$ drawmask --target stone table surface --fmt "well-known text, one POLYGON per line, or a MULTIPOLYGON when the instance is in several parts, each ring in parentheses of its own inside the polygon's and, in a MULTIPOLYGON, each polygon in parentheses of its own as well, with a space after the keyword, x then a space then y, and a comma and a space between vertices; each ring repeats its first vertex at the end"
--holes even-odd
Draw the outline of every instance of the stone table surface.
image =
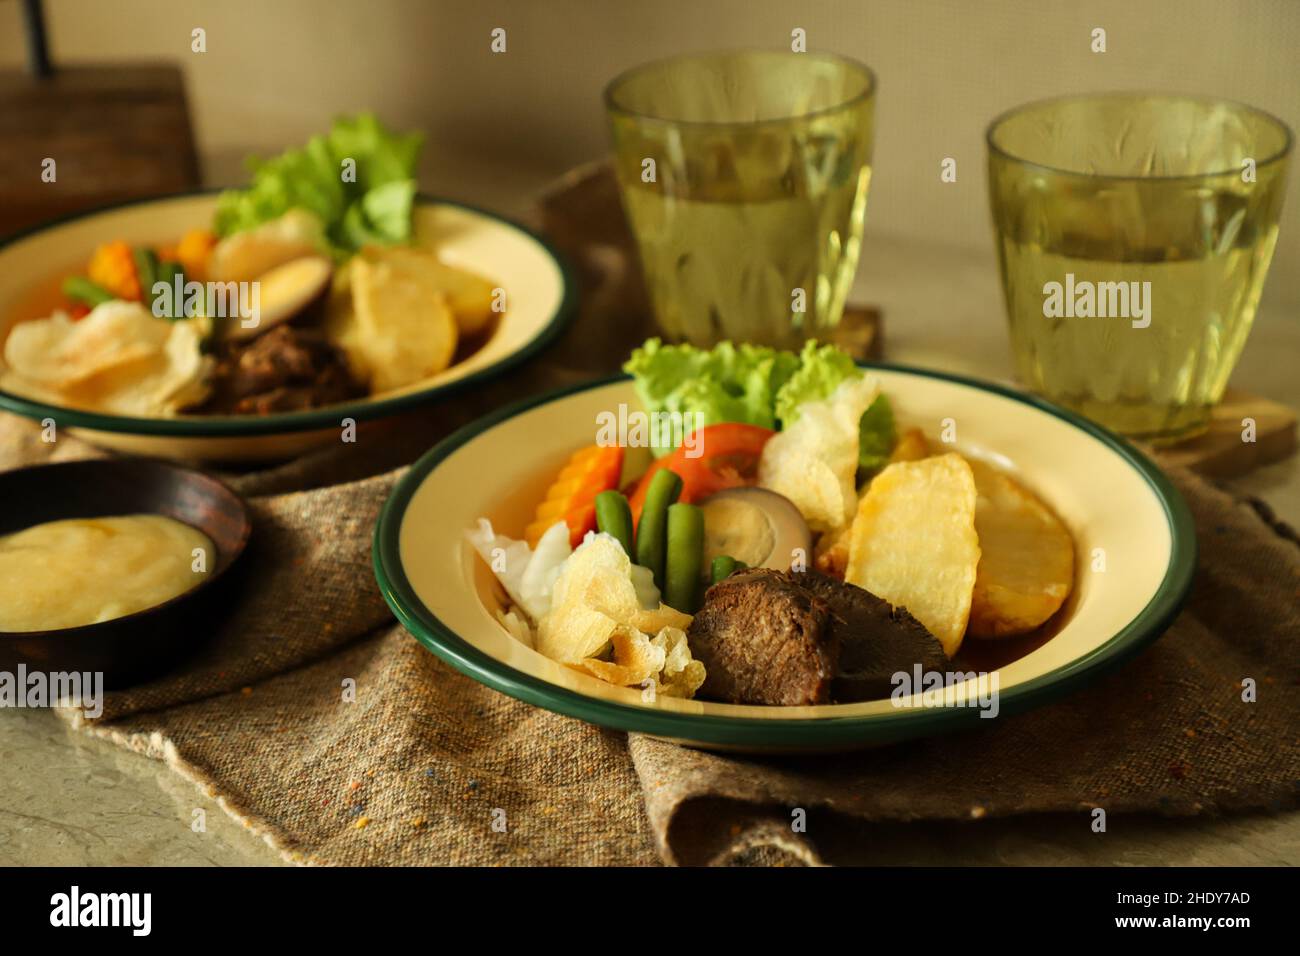
MULTIPOLYGON (((73 732, 48 711, 0 710, 0 865, 276 865, 279 855, 225 814, 213 800, 160 763, 73 732), (195 810, 204 810, 205 829, 194 832, 195 810)), ((877 863, 964 864, 1278 865, 1300 863, 1300 813, 1216 819, 1170 820, 1144 816, 1112 816, 1107 834, 1093 834, 1085 816, 1042 816, 941 824, 919 823, 878 825, 877 863)), ((886 352, 891 361, 1009 380, 1012 372, 993 251, 867 237, 853 300, 880 305, 886 317, 886 352)), ((1233 383, 1299 408, 1300 303, 1271 301, 1267 294, 1233 383)), ((1300 459, 1295 456, 1228 483, 1233 489, 1265 499, 1284 521, 1300 527, 1300 459)))

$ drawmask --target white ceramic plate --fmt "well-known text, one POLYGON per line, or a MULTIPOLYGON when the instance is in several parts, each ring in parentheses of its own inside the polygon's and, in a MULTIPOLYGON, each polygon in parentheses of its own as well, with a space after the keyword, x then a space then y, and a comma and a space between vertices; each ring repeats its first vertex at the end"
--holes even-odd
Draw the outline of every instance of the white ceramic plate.
MULTIPOLYGON (((465 674, 515 697, 605 726, 634 730, 712 748, 785 751, 838 749, 945 731, 981 719, 972 707, 899 707, 889 700, 807 707, 764 707, 664 698, 647 704, 636 690, 611 686, 544 657, 510 637, 492 616, 498 603, 491 573, 463 537, 481 515, 490 518, 500 533, 522 538, 522 530, 548 482, 571 453, 595 440, 597 414, 623 404, 639 407, 630 380, 618 379, 559 391, 501 410, 447 438, 416 464, 388 501, 376 530, 374 563, 381 590, 403 624, 428 648, 465 674)), ((1038 647, 997 668, 1001 716, 1053 699, 1138 650, 1168 627, 1190 588, 1195 558, 1195 532, 1184 501, 1154 465, 1120 438, 1062 409, 1000 386, 922 370, 876 367, 901 427, 916 425, 933 437, 947 418, 955 419, 960 449, 1006 466, 1050 504, 1073 532, 1078 572, 1074 593, 1055 621, 1056 632, 1038 647), (1105 572, 1093 571, 1095 549, 1105 552, 1105 572)))
MULTIPOLYGON (((506 290, 508 306, 487 343, 462 361, 422 383, 397 391, 311 411, 257 416, 186 416, 171 418, 130 418, 54 406, 0 391, 0 408, 38 420, 50 418, 95 444, 120 451, 174 459, 221 461, 284 459, 337 439, 344 417, 362 423, 383 419, 444 397, 453 390, 496 375, 531 356, 555 338, 574 310, 576 289, 564 265, 550 245, 526 229, 487 212, 448 201, 421 196, 417 201, 413 224, 418 243, 434 245, 446 261, 486 276, 506 290)), ((0 243, 0 342, 15 308, 37 283, 82 267, 97 245, 116 238, 139 244, 173 241, 189 229, 210 224, 218 194, 209 192, 127 203, 43 225, 0 243)))

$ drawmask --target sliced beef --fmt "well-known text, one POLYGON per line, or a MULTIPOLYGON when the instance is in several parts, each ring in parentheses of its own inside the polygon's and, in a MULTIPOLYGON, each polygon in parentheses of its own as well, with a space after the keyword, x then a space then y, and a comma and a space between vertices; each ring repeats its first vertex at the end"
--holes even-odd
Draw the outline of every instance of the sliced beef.
POLYGON ((700 696, 736 703, 779 705, 807 705, 889 698, 895 674, 919 666, 924 670, 945 671, 948 662, 939 642, 911 615, 859 587, 813 571, 783 572, 761 568, 740 571, 706 591, 704 604, 691 623, 687 637, 693 656, 704 664, 707 674, 700 696))
POLYGON ((856 701, 887 698, 894 689, 893 676, 900 671, 911 672, 918 663, 924 670, 945 671, 948 660, 939 642, 904 608, 894 608, 887 602, 862 588, 813 571, 795 575, 804 588, 829 606, 829 627, 834 641, 840 645, 839 663, 831 694, 838 701, 856 701))
POLYGON ((343 401, 364 394, 364 389, 350 377, 344 359, 319 330, 280 324, 248 342, 229 342, 218 347, 210 397, 198 411, 211 414, 265 414, 314 408, 343 401))
POLYGON ((830 609, 826 603, 798 584, 795 575, 758 567, 738 572, 708 590, 703 607, 695 616, 687 633, 692 655, 704 664, 707 674, 701 695, 733 703, 780 705, 828 704, 839 650, 827 629, 830 609))

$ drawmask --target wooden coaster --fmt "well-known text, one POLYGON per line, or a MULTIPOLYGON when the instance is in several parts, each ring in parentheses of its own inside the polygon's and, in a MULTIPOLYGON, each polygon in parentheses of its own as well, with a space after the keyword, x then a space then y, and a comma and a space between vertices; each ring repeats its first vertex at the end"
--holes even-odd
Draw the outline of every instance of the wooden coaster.
POLYGON ((838 346, 859 361, 880 360, 883 354, 883 316, 877 307, 847 305, 839 324, 821 339, 838 346))
POLYGON ((1181 444, 1158 450, 1161 461, 1183 466, 1210 477, 1223 478, 1239 476, 1263 465, 1278 461, 1292 454, 1297 446, 1297 413, 1287 406, 1247 392, 1230 388, 1214 411, 1209 429, 1205 434, 1181 444), (1246 418, 1254 421, 1254 441, 1244 440, 1247 428, 1246 418))

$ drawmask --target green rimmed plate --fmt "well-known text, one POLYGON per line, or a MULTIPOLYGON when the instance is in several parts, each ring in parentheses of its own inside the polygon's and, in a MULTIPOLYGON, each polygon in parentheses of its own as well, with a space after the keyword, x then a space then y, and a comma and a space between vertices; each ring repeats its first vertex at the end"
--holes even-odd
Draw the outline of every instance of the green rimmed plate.
MULTIPOLYGON (((525 228, 481 209, 420 195, 413 217, 417 242, 435 244, 444 260, 482 274, 506 289, 508 306, 490 337, 477 350, 438 375, 402 390, 310 411, 259 416, 183 416, 171 418, 135 418, 60 407, 0 391, 0 408, 40 421, 49 418, 95 444, 118 451, 179 460, 240 461, 284 459, 337 440, 345 418, 361 424, 388 418, 440 399, 463 387, 498 375, 534 355, 558 336, 576 306, 576 285, 561 258, 546 241, 525 228)), ((117 238, 133 243, 173 241, 189 229, 210 224, 218 195, 211 191, 124 203, 41 225, 0 243, 0 343, 17 308, 39 283, 81 267, 98 244, 117 238)))
MULTIPOLYGON (((423 457, 395 489, 376 526, 373 557, 377 581, 399 620, 425 646, 458 670, 499 691, 548 709, 602 725, 716 749, 784 752, 846 749, 944 732, 980 722, 977 708, 897 706, 889 700, 811 707, 762 707, 667 699, 643 703, 640 691, 610 686, 548 659, 511 638, 492 616, 499 603, 491 573, 463 537, 481 515, 490 518, 500 533, 522 538, 522 529, 549 480, 572 451, 595 440, 598 413, 639 407, 630 380, 621 377, 557 391, 503 409, 455 433, 423 457)), ((1051 701, 1125 659, 1163 632, 1182 605, 1191 583, 1197 549, 1191 517, 1182 498, 1153 464, 1121 438, 1051 404, 1000 386, 925 370, 875 366, 901 426, 917 426, 934 436, 952 418, 959 448, 1005 465, 1049 502, 1075 535, 1077 581, 1052 638, 997 669, 1001 716, 1051 701)))

